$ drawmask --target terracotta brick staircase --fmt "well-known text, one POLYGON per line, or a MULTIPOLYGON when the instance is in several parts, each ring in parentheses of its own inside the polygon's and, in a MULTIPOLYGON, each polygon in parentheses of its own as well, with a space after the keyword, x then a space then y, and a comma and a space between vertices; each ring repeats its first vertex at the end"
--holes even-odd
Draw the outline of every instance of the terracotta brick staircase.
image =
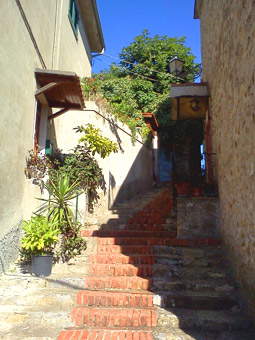
POLYGON ((220 241, 215 239, 180 240, 176 238, 176 220, 172 209, 174 204, 170 187, 149 193, 142 198, 118 205, 110 219, 98 226, 92 225, 82 231, 82 235, 88 239, 88 249, 85 256, 80 256, 78 266, 84 273, 83 288, 76 293, 76 304, 71 314, 73 326, 65 329, 58 335, 58 340, 148 340, 152 339, 161 340, 251 340, 255 338, 251 325, 240 308, 235 288, 229 279, 224 262, 220 241))

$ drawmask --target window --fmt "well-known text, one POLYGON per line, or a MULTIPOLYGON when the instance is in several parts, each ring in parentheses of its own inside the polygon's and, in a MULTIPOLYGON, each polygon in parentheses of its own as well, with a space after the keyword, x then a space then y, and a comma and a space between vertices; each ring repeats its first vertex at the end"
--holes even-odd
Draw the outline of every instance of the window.
POLYGON ((49 114, 47 106, 43 106, 38 102, 37 101, 36 112, 35 120, 34 133, 34 151, 37 152, 41 152, 45 153, 47 136, 48 130, 48 114, 49 114))
POLYGON ((68 16, 73 30, 76 37, 77 39, 78 25, 79 20, 78 9, 75 0, 70 0, 69 9, 69 11, 68 16))

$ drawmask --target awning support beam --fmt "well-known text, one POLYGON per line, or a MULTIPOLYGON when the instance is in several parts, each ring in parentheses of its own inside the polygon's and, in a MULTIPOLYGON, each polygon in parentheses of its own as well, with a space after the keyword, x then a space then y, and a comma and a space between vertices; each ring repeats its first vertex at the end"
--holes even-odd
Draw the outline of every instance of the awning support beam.
POLYGON ((48 116, 48 120, 50 120, 55 118, 61 115, 70 110, 70 108, 68 107, 66 108, 64 108, 60 110, 55 113, 48 116))

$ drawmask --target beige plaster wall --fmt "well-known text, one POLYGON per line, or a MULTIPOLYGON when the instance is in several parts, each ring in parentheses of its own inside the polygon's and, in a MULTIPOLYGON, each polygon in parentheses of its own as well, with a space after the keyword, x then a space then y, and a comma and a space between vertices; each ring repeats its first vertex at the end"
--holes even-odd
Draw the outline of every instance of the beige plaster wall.
MULTIPOLYGON (((0 131, 0 145, 1 149, 0 162, 0 269, 1 272, 1 256, 2 239, 6 246, 9 241, 7 236, 20 222, 23 218, 28 217, 38 204, 34 197, 40 195, 40 190, 28 180, 24 176, 25 159, 28 151, 33 148, 33 142, 35 111, 35 104, 34 94, 36 87, 34 72, 35 68, 43 68, 15 1, 0 1, 1 24, 0 29, 1 42, 0 47, 0 72, 1 76, 0 97, 1 101, 0 114, 1 118, 0 131)), ((90 75, 91 71, 89 49, 85 34, 82 29, 78 36, 78 40, 75 39, 68 17, 68 8, 69 0, 45 0, 41 1, 27 0, 20 0, 21 3, 42 56, 47 67, 67 71, 75 71, 81 76, 90 75)))
MULTIPOLYGON (((97 157, 99 164, 102 169, 106 183, 106 193, 101 192, 101 198, 99 203, 95 210, 94 217, 98 214, 104 214, 116 201, 122 201, 130 198, 136 194, 148 190, 153 185, 152 175, 153 171, 152 154, 152 149, 147 147, 143 144, 138 142, 132 143, 131 137, 111 124, 93 111, 98 111, 106 117, 108 113, 100 111, 94 102, 86 102, 86 111, 70 111, 54 119, 55 134, 57 142, 57 147, 65 152, 69 152, 78 142, 80 134, 75 133, 73 128, 79 125, 83 125, 90 123, 96 127, 101 129, 103 135, 119 144, 119 153, 113 153, 108 157, 104 159, 97 157)), ((129 133, 129 128, 116 120, 115 123, 129 133)), ((108 119, 112 119, 110 115, 108 119)))
POLYGON ((89 76, 91 75, 91 63, 90 50, 85 32, 81 21, 79 23, 79 27, 77 39, 76 38, 73 31, 67 14, 69 7, 69 0, 60 0, 58 4, 58 10, 60 14, 58 25, 56 29, 57 35, 55 43, 56 52, 55 53, 55 59, 53 65, 53 69, 66 70, 76 72, 80 77, 89 76))
POLYGON ((223 0, 207 0, 203 2, 201 16, 202 51, 203 61, 203 80, 208 81, 211 96, 210 103, 212 122, 213 150, 216 154, 217 172, 222 217, 221 221, 221 229, 237 279, 241 283, 253 317, 255 313, 255 190, 255 71, 254 65, 255 45, 254 39, 255 33, 255 2, 246 0, 239 1, 223 0))

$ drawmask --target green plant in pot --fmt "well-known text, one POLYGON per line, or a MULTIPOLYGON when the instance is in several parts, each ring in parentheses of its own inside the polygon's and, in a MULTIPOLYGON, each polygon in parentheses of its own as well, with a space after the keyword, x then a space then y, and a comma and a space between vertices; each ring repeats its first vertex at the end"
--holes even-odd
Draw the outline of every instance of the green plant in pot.
POLYGON ((80 235, 80 224, 76 222, 72 207, 71 201, 83 192, 80 188, 80 181, 78 180, 72 183, 69 176, 64 173, 58 173, 51 179, 49 181, 45 186, 48 191, 50 196, 49 199, 39 199, 45 202, 45 204, 42 210, 47 213, 50 220, 57 225, 60 231, 60 239, 57 251, 56 252, 56 260, 62 260, 64 263, 77 255, 81 254, 82 251, 86 249, 86 242, 80 235))
POLYGON ((38 215, 36 216, 32 216, 30 220, 22 222, 22 227, 24 234, 21 241, 21 251, 27 255, 31 255, 32 259, 32 273, 38 276, 49 276, 51 273, 53 257, 53 252, 59 238, 60 231, 56 222, 44 216, 38 215))

